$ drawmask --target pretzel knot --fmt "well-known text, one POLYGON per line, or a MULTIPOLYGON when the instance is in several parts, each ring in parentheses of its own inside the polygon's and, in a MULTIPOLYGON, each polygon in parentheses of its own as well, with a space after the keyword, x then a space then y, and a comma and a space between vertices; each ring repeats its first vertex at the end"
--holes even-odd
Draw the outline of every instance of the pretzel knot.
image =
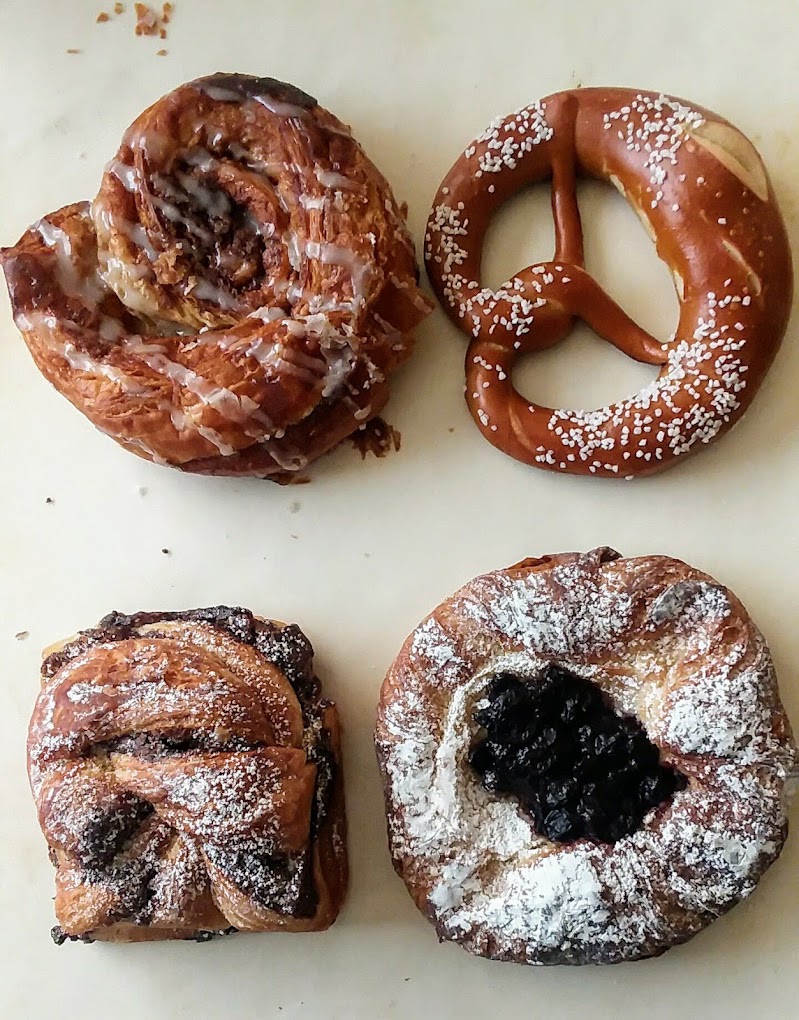
POLYGON ((466 399, 471 412, 486 439, 523 463, 570 473, 635 476, 657 471, 724 434, 747 409, 783 338, 791 305, 792 267, 785 228, 763 164, 750 142, 730 124, 709 112, 675 99, 620 89, 587 89, 553 95, 491 125, 464 151, 440 187, 428 225, 424 257, 433 287, 451 319, 471 338, 466 360, 466 399), (585 271, 581 222, 575 189, 578 173, 607 180, 627 197, 672 273, 681 306, 675 335, 663 344, 639 327, 585 271), (583 320, 601 337, 636 360, 660 367, 657 381, 625 400, 591 411, 546 408, 525 400, 510 379, 516 358, 556 344, 568 335, 577 318, 583 320), (520 188, 551 177, 556 244, 553 260, 526 268, 496 290, 481 286, 481 248, 493 212, 520 188))
POLYGON ((93 203, 76 203, 39 220, 2 258, 16 321, 41 372, 99 428, 140 457, 201 473, 283 477, 304 467, 379 413, 388 398, 388 377, 412 351, 412 330, 431 310, 418 288, 414 249, 392 190, 344 125, 302 91, 273 79, 218 74, 183 85, 142 113, 126 132, 93 203))
POLYGON ((310 647, 299 630, 258 621, 243 611, 218 610, 212 613, 111 616, 50 657, 44 663, 45 682, 31 721, 29 748, 30 775, 41 825, 57 867, 56 915, 65 934, 105 938, 165 938, 222 930, 319 929, 333 922, 346 878, 336 713, 330 703, 321 701, 310 668, 310 647))

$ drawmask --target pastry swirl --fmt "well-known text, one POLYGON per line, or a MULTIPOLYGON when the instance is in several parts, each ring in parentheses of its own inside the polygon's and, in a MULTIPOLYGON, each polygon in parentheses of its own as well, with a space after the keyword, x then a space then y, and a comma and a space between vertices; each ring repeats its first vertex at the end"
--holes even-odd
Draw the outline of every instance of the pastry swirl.
POLYGON ((388 398, 388 376, 411 353, 412 330, 432 307, 418 289, 414 247, 389 186, 342 123, 302 91, 272 79, 220 73, 181 86, 141 114, 125 134, 117 154, 108 164, 95 202, 70 205, 35 223, 2 258, 16 322, 39 368, 54 386, 97 426, 127 448, 151 460, 202 473, 249 474, 285 480, 378 414, 388 398))
POLYGON ((475 578, 444 602, 412 632, 386 676, 381 695, 375 741, 385 786, 389 838, 394 864, 418 907, 434 923, 440 938, 455 941, 475 955, 534 964, 612 963, 652 956, 689 939, 750 893, 779 854, 786 838, 788 785, 799 775, 799 759, 779 695, 769 648, 737 598, 712 578, 672 558, 652 556, 625 559, 607 548, 588 553, 547 556, 475 578), (625 806, 630 768, 643 778, 647 813, 625 806), (532 716, 523 706, 547 686, 532 716), (639 762, 619 755, 612 744, 633 749, 639 762))
POLYGON ((325 929, 335 920, 346 890, 347 868, 338 718, 334 704, 322 698, 312 667, 312 648, 298 627, 258 619, 246 610, 221 608, 174 613, 113 614, 48 656, 42 666, 43 686, 31 719, 28 746, 29 775, 40 821, 56 870, 56 937, 124 941, 206 937, 233 929, 245 931, 308 931, 325 929))

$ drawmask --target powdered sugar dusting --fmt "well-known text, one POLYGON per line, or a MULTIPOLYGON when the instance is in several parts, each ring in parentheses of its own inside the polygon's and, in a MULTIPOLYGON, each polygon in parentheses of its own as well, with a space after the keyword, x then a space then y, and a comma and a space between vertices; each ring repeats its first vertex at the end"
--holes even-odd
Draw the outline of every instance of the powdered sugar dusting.
MULTIPOLYGON (((36 705, 29 734, 29 771, 42 829, 58 859, 56 912, 68 935, 93 932, 121 920, 190 934, 217 918, 237 927, 263 929, 263 909, 292 917, 313 918, 317 905, 317 879, 308 874, 314 842, 327 814, 335 764, 327 721, 330 704, 321 700, 312 670, 310 645, 296 628, 256 620, 247 611, 221 608, 182 614, 109 615, 96 630, 85 632, 44 661, 45 684, 36 705)), ((341 825, 334 851, 339 867, 346 858, 341 825)))
POLYGON ((678 562, 656 557, 612 562, 607 550, 560 559, 548 570, 495 572, 471 581, 421 625, 386 680, 393 692, 382 705, 376 740, 386 781, 392 851, 407 882, 423 890, 441 934, 480 954, 532 962, 609 962, 651 954, 690 937, 748 893, 782 846, 786 828, 785 780, 798 769, 795 748, 773 720, 781 716, 772 664, 765 642, 720 585, 678 562), (512 799, 488 793, 466 759, 478 731, 472 717, 492 674, 502 669, 533 677, 551 659, 598 684, 618 712, 635 713, 666 756, 690 780, 687 788, 647 815, 640 830, 610 846, 581 842, 557 847, 537 834, 512 799))

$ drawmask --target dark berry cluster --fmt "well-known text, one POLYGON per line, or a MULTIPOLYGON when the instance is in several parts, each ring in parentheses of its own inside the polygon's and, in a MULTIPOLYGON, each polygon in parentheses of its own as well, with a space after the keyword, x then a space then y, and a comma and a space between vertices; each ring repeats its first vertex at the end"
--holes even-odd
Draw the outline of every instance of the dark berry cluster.
POLYGON ((481 776, 487 790, 515 795, 533 820, 537 832, 556 842, 569 842, 582 838, 610 844, 636 831, 647 812, 687 785, 684 777, 672 768, 661 764, 658 750, 635 719, 617 716, 595 685, 552 663, 533 681, 525 681, 505 672, 492 679, 487 695, 487 703, 475 713, 475 720, 485 732, 471 749, 469 762, 481 776))

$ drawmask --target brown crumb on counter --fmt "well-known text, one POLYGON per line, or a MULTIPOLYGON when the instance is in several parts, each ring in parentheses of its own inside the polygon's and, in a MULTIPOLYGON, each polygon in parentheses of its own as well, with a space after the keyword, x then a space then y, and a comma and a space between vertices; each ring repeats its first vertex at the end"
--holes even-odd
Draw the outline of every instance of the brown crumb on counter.
POLYGON ((46 505, 51 505, 55 502, 53 498, 48 496, 45 501, 46 505))
POLYGON ((174 9, 174 5, 170 3, 163 4, 161 15, 147 4, 143 3, 135 3, 135 10, 137 22, 135 31, 137 35, 152 36, 158 35, 162 40, 167 37, 166 25, 170 23, 174 9))
POLYGON ((15 637, 17 641, 25 640, 29 635, 29 631, 23 630, 16 633, 15 637))
POLYGON ((136 35, 152 36, 158 34, 159 28, 159 18, 155 11, 146 4, 142 3, 135 3, 135 10, 137 21, 135 32, 136 35))
POLYGON ((371 420, 361 427, 349 437, 356 449, 360 452, 363 460, 370 453, 379 458, 384 457, 393 450, 397 452, 401 447, 401 433, 379 417, 371 420))
POLYGON ((96 21, 98 23, 104 23, 109 21, 110 17, 108 13, 102 11, 97 14, 96 21))
POLYGON ((166 555, 170 555, 170 549, 166 547, 165 547, 161 549, 162 554, 166 555))
POLYGON ((165 49, 161 49, 157 51, 156 50, 156 55, 159 56, 163 56, 167 55, 168 51, 165 49))
POLYGON ((74 48, 70 48, 66 49, 66 54, 78 54, 82 52, 80 49, 74 48))
POLYGON ((114 13, 117 15, 123 14, 125 9, 124 4, 120 2, 116 2, 114 5, 114 13))

